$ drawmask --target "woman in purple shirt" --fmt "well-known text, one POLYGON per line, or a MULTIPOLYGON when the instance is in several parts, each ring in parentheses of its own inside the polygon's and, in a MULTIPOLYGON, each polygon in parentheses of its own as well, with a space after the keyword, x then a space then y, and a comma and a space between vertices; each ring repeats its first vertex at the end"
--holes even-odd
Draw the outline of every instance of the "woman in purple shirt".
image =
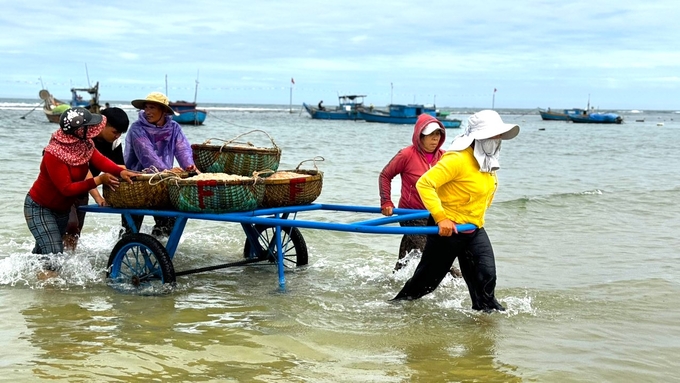
MULTIPOLYGON (((191 146, 178 123, 170 117, 175 113, 170 107, 168 98, 164 94, 157 92, 152 92, 144 99, 133 100, 131 104, 140 110, 139 119, 132 124, 126 136, 126 143, 124 153, 126 167, 131 170, 142 171, 146 169, 155 169, 159 171, 173 169, 175 158, 182 169, 189 172, 196 171, 191 146)), ((156 236, 168 236, 174 225, 176 219, 172 217, 154 217, 155 223, 152 234, 156 236)), ((134 216, 135 223, 139 231, 144 216, 134 216)), ((126 233, 130 233, 130 229, 126 227, 126 233)))

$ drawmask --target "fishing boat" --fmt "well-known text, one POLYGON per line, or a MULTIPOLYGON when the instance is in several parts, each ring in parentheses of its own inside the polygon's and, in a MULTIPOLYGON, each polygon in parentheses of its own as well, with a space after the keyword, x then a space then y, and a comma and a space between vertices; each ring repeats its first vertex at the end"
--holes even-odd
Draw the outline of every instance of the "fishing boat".
POLYGON ((181 124, 194 125, 201 125, 205 120, 207 116, 207 111, 202 109, 197 109, 197 103, 193 102, 181 101, 171 102, 170 101, 169 106, 177 113, 172 116, 173 120, 181 124))
POLYGON ((58 123, 61 115, 65 110, 74 107, 82 107, 87 109, 93 113, 99 113, 101 109, 99 103, 99 83, 97 82, 94 87, 84 88, 71 88, 71 98, 69 102, 65 102, 55 98, 48 90, 43 89, 39 92, 39 96, 44 102, 43 111, 49 122, 58 123), (90 96, 90 100, 86 100, 77 92, 87 92, 90 96))
POLYGON ((60 116, 64 111, 70 107, 69 105, 58 100, 53 97, 48 90, 42 89, 39 93, 40 99, 44 101, 43 110, 44 113, 49 122, 58 123, 60 116))
POLYGON ((450 128, 460 128, 462 121, 458 119, 452 119, 437 117, 438 121, 439 121, 443 124, 445 128, 449 129, 450 128))
POLYGON ((583 115, 587 113, 587 111, 579 108, 565 109, 559 111, 551 110, 549 107, 547 111, 539 108, 539 112, 543 120, 552 121, 569 121, 569 116, 578 116, 583 115))
MULTIPOLYGON (((195 82, 195 93, 193 102, 189 102, 180 100, 175 102, 170 102, 169 106, 175 113, 172 117, 172 119, 180 124, 193 125, 199 125, 203 124, 207 116, 207 111, 203 109, 197 109, 197 93, 199 81, 198 80, 198 73, 195 82)), ((167 75, 165 77, 166 96, 168 93, 167 75)))
POLYGON ((415 124, 416 121, 419 115, 426 114, 436 117, 436 107, 427 106, 420 104, 409 104, 405 105, 401 104, 390 104, 387 111, 377 110, 372 111, 365 109, 360 110, 359 115, 360 118, 368 122, 373 122, 397 124, 415 124))
POLYGON ((359 113, 360 110, 365 109, 363 104, 365 95, 343 95, 338 97, 338 106, 329 109, 322 106, 320 102, 316 108, 303 102, 303 106, 312 119, 337 120, 360 120, 359 113))
POLYGON ((609 124, 620 124, 623 122, 623 118, 619 115, 615 113, 602 113, 596 112, 594 113, 589 113, 584 115, 574 116, 569 116, 570 121, 577 123, 586 123, 609 124))

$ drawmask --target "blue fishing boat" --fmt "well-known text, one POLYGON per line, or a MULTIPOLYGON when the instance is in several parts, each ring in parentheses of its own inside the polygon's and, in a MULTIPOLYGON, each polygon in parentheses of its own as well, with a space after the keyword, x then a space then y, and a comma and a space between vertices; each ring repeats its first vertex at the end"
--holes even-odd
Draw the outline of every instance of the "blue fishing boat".
POLYGON ((580 116, 586 114, 586 110, 578 108, 566 109, 559 111, 551 110, 549 107, 548 110, 539 109, 539 112, 543 120, 552 121, 570 121, 569 116, 580 116))
POLYGON ((388 106, 388 111, 376 110, 371 111, 366 109, 360 110, 359 114, 360 118, 368 122, 373 122, 399 124, 415 124, 416 121, 419 115, 426 114, 436 117, 436 108, 433 106, 427 106, 420 104, 409 104, 405 105, 401 104, 392 104, 388 106))
POLYGON ((71 88, 71 94, 70 107, 81 107, 89 109, 91 112, 98 113, 100 108, 99 103, 98 81, 94 87, 86 88, 71 88), (90 99, 85 99, 77 92, 86 92, 90 95, 90 99))
POLYGON ((178 101, 176 102, 170 102, 169 105, 175 112, 176 114, 172 116, 173 120, 181 124, 192 125, 201 125, 205 120, 207 116, 207 111, 202 109, 197 109, 197 103, 194 102, 178 101))
POLYGON ((458 119, 450 119, 437 117, 438 120, 443 124, 445 128, 449 129, 450 128, 460 128, 461 124, 462 121, 458 119))
POLYGON ((308 112, 312 119, 337 120, 360 120, 358 111, 364 108, 363 101, 365 95, 344 95, 338 97, 338 106, 331 108, 324 108, 321 101, 316 108, 303 102, 304 109, 308 112))
POLYGON ((621 124, 623 121, 622 117, 615 113, 600 113, 596 112, 583 115, 575 116, 569 116, 570 121, 577 123, 587 123, 610 124, 621 124))

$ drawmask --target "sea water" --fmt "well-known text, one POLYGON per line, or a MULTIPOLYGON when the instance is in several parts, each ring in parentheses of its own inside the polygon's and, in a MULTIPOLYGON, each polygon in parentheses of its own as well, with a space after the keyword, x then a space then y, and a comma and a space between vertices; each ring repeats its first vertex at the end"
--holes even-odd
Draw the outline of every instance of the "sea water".
MULTIPOLYGON (((626 121, 620 125, 586 125, 541 120, 536 110, 500 110, 504 121, 521 125, 519 137, 502 145, 498 190, 485 224, 494 247, 498 272, 497 297, 508 311, 483 315, 472 310, 464 281, 447 277, 435 292, 415 302, 388 303, 414 271, 419 253, 406 268, 393 273, 400 236, 301 229, 309 252, 308 266, 286 270, 286 289, 279 288, 276 267, 266 264, 224 269, 178 277, 178 287, 170 294, 147 296, 121 293, 107 286, 105 276, 109 256, 118 239, 119 219, 116 215, 89 213, 77 251, 64 255, 60 277, 43 282, 35 278, 39 267, 31 253, 34 242, 22 214, 24 196, 37 176, 42 150, 57 125, 48 123, 40 109, 29 113, 34 104, 25 100, 0 100, 0 194, 0 381, 64 381, 349 382, 471 381, 488 382, 651 382, 680 380, 680 283, 680 243, 677 232, 680 225, 680 153, 677 149, 680 115, 671 111, 618 111, 626 121)), ((379 206, 378 173, 398 150, 410 144, 413 126, 346 121, 313 121, 298 106, 206 105, 209 113, 204 125, 182 128, 192 143, 239 138, 261 146, 277 145, 282 151, 280 169, 294 169, 303 161, 322 156, 324 161, 304 162, 302 168, 324 171, 323 190, 317 203, 379 206)), ((189 220, 173 261, 176 271, 240 260, 246 236, 238 224, 189 220)), ((351 214, 319 213, 313 219, 346 222, 358 219, 351 214)), ((464 119, 476 110, 452 109, 451 118, 464 119)), ((125 103, 111 103, 124 106, 133 122, 137 113, 125 103)), ((461 129, 448 130, 445 147, 461 129)), ((398 179, 392 184, 395 204, 400 190, 398 179)), ((141 231, 150 232, 152 220, 148 218, 141 231)))

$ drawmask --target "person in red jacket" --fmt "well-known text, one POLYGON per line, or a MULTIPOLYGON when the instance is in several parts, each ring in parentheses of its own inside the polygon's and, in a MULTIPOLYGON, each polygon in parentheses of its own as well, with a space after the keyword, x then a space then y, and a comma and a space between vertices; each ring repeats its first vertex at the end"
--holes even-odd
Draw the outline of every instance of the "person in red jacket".
MULTIPOLYGON (((64 252, 63 237, 66 231, 71 207, 79 196, 100 185, 115 188, 119 185, 118 176, 129 182, 133 181, 129 178, 136 173, 123 169, 97 151, 92 139, 98 135, 106 124, 106 118, 98 114, 92 114, 86 108, 70 108, 60 116, 60 127, 51 137, 49 144, 45 147, 38 177, 27 194, 24 205, 24 214, 28 227, 35 239, 34 254, 59 254, 64 252), (86 179, 90 162, 103 171, 99 176, 86 179)), ((44 267, 48 270, 55 268, 47 261, 44 267)))
MULTIPOLYGON (((429 114, 420 114, 414 126, 411 145, 400 150, 387 164, 380 173, 379 180, 381 211, 384 216, 391 216, 395 206, 391 198, 391 182, 399 174, 401 181, 401 194, 398 207, 406 209, 426 209, 415 186, 419 178, 428 170, 438 162, 444 152, 441 148, 446 138, 446 131, 442 123, 429 114)), ((404 235, 401 240, 398 258, 394 271, 401 269, 406 263, 405 256, 415 249, 422 251, 426 241, 426 235, 404 235)), ((426 226, 427 218, 417 220, 401 221, 400 226, 426 226)), ((459 276, 460 272, 452 267, 452 275, 459 276)))
MULTIPOLYGON (((129 119, 125 111, 116 107, 108 107, 101 111, 101 115, 106 118, 106 122, 105 126, 102 130, 93 140, 96 150, 106 157, 112 160, 121 168, 125 168, 122 145, 120 145, 120 139, 121 135, 128 131, 129 119)), ((87 193, 77 197, 77 199, 71 209, 64 239, 64 250, 75 250, 77 246, 78 240, 84 224, 86 212, 78 209, 79 206, 83 206, 89 204, 89 198, 87 193)), ((101 206, 106 206, 106 202, 96 187, 88 192, 93 198, 95 203, 101 206)), ((90 163, 90 172, 86 177, 93 177, 98 176, 101 172, 94 164, 90 163)), ((126 221, 121 217, 122 225, 126 221)))

